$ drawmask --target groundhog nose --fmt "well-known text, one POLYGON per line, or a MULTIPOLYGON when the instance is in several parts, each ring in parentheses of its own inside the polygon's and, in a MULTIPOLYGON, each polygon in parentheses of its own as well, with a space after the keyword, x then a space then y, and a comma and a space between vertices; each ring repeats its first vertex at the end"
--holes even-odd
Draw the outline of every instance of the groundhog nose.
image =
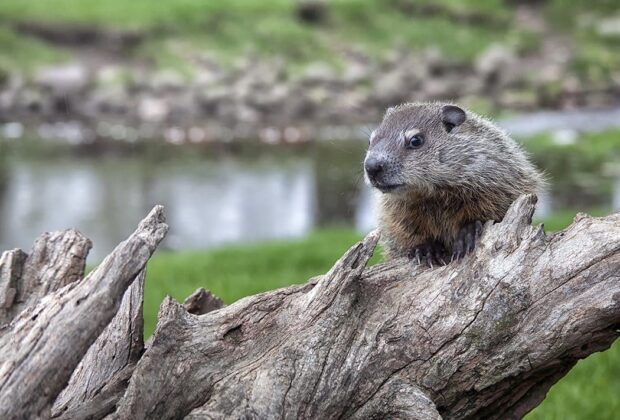
POLYGON ((365 168, 366 172, 370 178, 374 178, 378 176, 382 172, 384 168, 384 163, 380 160, 373 157, 368 157, 365 162, 365 168))

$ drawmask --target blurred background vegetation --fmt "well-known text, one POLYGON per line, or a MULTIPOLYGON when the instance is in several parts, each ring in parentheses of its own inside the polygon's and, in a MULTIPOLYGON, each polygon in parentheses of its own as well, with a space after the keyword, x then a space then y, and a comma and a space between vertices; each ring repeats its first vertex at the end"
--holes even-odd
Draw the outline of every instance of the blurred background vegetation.
MULTIPOLYGON (((616 0, 240 0, 218 1, 184 0, 1 0, 0 5, 0 249, 28 248, 38 234, 47 230, 77 227, 95 242, 91 264, 95 264, 124 238, 155 203, 166 204, 171 230, 164 248, 149 264, 145 305, 146 335, 154 330, 158 305, 166 294, 182 300, 200 286, 209 289, 229 303, 250 294, 304 281, 327 270, 344 251, 374 226, 372 194, 363 184, 361 167, 368 134, 388 106, 407 101, 452 100, 495 119, 519 140, 549 177, 551 189, 541 196, 536 219, 552 232, 565 228, 578 211, 601 215, 620 209, 620 3, 616 0)), ((550 419, 614 419, 620 411, 620 348, 619 344, 582 362, 551 390, 547 399, 528 417, 550 419)))

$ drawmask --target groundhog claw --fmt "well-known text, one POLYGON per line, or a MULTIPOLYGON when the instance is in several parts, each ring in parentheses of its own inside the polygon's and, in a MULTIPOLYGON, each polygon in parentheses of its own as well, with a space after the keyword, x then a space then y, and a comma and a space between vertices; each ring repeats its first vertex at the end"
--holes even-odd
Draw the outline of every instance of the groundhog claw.
POLYGON ((436 266, 446 265, 445 255, 446 257, 446 251, 443 245, 438 242, 430 242, 428 243, 421 244, 411 249, 408 255, 410 260, 415 260, 419 266, 424 262, 428 267, 433 268, 436 266))
POLYGON ((454 242, 451 261, 457 260, 463 258, 466 254, 470 252, 475 248, 476 242, 481 236, 483 225, 481 221, 475 221, 467 224, 462 227, 459 232, 456 241, 454 242))

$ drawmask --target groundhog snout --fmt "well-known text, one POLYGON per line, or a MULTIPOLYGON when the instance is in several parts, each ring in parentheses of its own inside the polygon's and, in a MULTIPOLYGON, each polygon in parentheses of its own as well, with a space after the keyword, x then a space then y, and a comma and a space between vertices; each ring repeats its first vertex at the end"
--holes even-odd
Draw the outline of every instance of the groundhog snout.
POLYGON ((375 180, 380 177, 384 170, 386 165, 386 161, 373 157, 368 157, 365 161, 364 167, 367 174, 370 180, 375 180))
POLYGON ((387 192, 393 190, 403 185, 397 180, 396 172, 398 172, 393 162, 390 162, 389 159, 383 159, 372 155, 367 157, 364 163, 364 167, 368 180, 372 186, 384 192, 387 192))

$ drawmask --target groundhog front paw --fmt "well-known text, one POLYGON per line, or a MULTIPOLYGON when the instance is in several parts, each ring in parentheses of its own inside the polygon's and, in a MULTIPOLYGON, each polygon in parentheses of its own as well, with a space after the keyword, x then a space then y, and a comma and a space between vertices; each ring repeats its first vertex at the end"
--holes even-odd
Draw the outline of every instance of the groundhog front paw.
POLYGON ((430 242, 424 243, 414 247, 409 251, 408 257, 419 265, 423 263, 427 265, 431 268, 435 266, 446 265, 446 255, 447 255, 445 247, 441 243, 434 241, 430 242))
POLYGON ((461 259, 475 248, 476 242, 481 236, 483 225, 481 221, 475 221, 467 224, 462 227, 459 232, 456 241, 454 242, 451 261, 461 259))

